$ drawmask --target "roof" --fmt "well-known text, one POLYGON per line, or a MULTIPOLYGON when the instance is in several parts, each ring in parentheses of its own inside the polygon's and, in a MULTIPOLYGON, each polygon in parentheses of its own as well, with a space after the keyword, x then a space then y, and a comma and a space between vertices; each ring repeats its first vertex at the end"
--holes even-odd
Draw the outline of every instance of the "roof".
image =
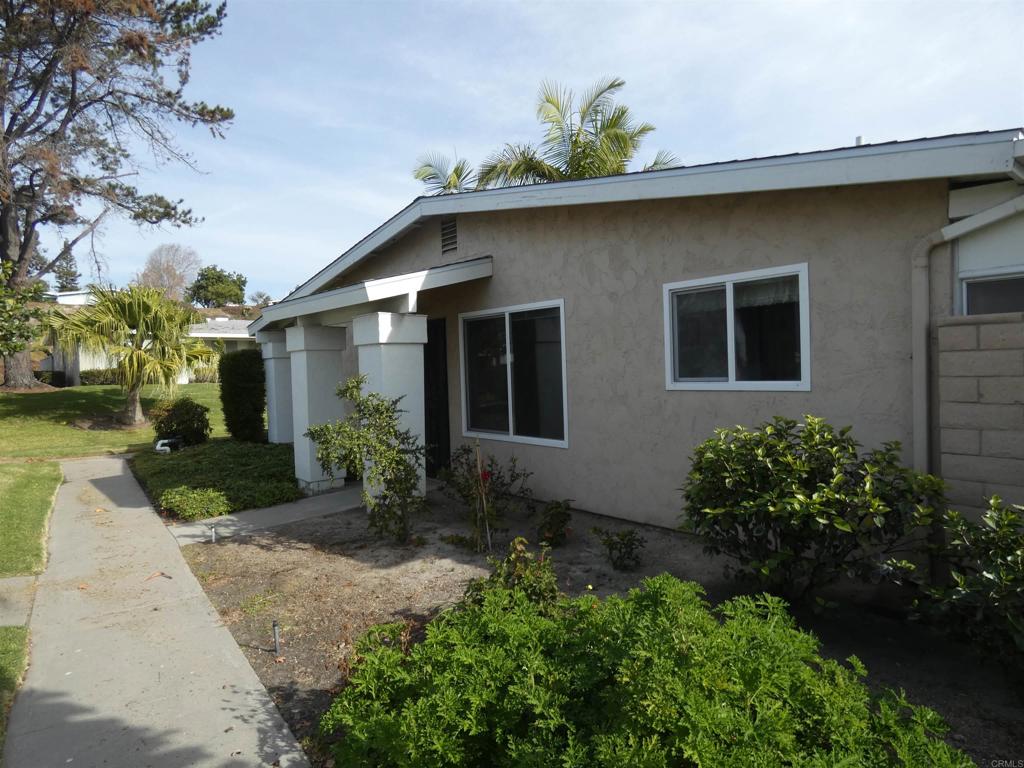
POLYGON ((209 320, 205 322, 191 325, 189 335, 198 338, 223 338, 227 337, 248 338, 248 330, 249 320, 234 319, 222 320, 209 320))
POLYGON ((572 181, 536 184, 417 198, 290 293, 281 303, 313 294, 381 248, 391 244, 423 220, 446 215, 557 206, 634 201, 820 187, 933 179, 977 180, 1008 177, 1024 184, 1024 128, 968 133, 705 164, 657 171, 646 171, 572 181))

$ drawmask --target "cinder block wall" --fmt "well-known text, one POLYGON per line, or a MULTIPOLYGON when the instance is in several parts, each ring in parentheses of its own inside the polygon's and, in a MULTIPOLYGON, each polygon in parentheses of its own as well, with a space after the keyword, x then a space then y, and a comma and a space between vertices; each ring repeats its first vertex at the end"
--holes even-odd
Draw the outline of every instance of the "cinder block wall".
POLYGON ((937 320, 940 474, 946 479, 952 505, 974 518, 984 509, 988 496, 998 495, 1009 503, 1024 504, 1024 313, 951 317, 937 320))

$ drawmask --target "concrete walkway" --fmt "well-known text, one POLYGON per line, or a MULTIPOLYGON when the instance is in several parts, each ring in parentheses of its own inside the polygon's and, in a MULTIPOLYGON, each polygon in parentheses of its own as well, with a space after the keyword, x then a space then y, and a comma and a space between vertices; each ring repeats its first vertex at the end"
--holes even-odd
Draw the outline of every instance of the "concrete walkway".
POLYGON ((12 708, 4 754, 7 768, 93 768, 240 768, 252 766, 304 767, 309 765, 265 690, 183 560, 177 543, 151 507, 121 458, 100 458, 62 462, 65 480, 58 493, 52 518, 49 566, 38 579, 30 621, 32 646, 29 672, 12 708))
POLYGON ((215 529, 217 539, 233 537, 276 527, 285 524, 346 511, 362 506, 361 493, 362 483, 356 482, 334 491, 267 508, 255 509, 188 523, 172 525, 168 529, 181 546, 211 541, 211 528, 215 529))

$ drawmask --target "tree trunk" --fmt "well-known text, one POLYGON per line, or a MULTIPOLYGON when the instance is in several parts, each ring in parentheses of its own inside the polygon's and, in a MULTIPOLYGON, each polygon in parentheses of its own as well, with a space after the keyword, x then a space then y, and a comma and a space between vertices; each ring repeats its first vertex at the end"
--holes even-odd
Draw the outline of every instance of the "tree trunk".
POLYGON ((4 377, 3 386, 8 387, 27 388, 43 386, 33 375, 30 350, 26 349, 3 358, 4 366, 4 377))
POLYGON ((145 419, 141 404, 141 385, 128 390, 126 404, 121 419, 124 424, 133 426, 144 423, 145 419))

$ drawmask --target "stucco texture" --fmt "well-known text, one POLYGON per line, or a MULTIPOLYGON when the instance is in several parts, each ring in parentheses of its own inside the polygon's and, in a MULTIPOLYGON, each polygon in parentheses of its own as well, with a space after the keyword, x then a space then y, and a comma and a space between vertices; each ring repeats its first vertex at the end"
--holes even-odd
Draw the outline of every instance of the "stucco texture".
POLYGON ((341 282, 391 275, 483 255, 493 255, 493 278, 422 293, 417 310, 431 317, 447 317, 451 431, 453 447, 463 441, 458 313, 564 298, 567 367, 569 447, 561 449, 482 439, 484 449, 502 458, 515 454, 532 473, 534 490, 542 498, 574 498, 576 506, 598 513, 667 526, 677 525, 683 483, 693 448, 721 425, 753 425, 777 415, 817 414, 838 425, 853 424, 855 436, 868 447, 899 439, 909 461, 911 434, 910 248, 917 239, 947 222, 946 184, 925 182, 459 215, 457 255, 440 256, 439 223, 430 221, 346 274, 341 282), (662 292, 664 283, 807 262, 811 308, 811 390, 806 392, 666 391, 662 292))

